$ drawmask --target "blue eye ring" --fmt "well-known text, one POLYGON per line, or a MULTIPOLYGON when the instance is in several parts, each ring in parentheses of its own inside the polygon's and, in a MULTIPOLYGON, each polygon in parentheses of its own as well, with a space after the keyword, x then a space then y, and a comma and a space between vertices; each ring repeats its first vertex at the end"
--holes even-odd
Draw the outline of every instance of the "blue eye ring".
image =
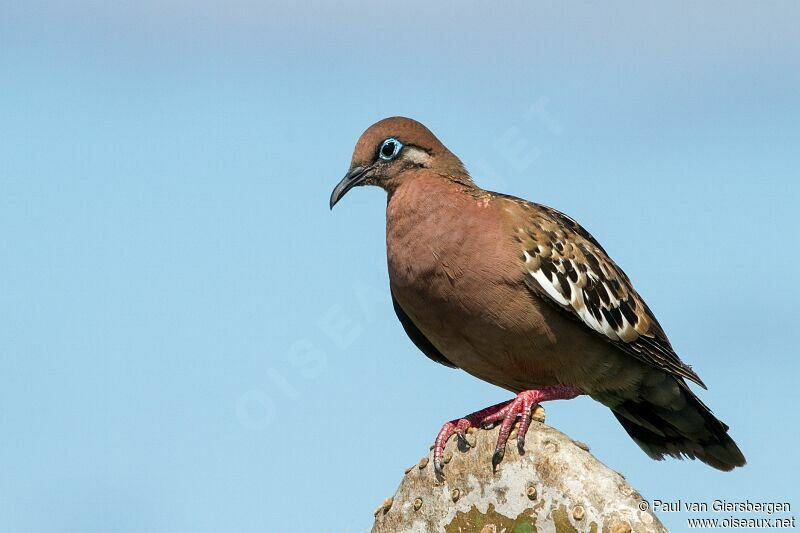
POLYGON ((395 138, 390 137, 384 140, 379 149, 378 154, 381 159, 388 161, 394 159, 399 153, 403 146, 401 142, 395 138))

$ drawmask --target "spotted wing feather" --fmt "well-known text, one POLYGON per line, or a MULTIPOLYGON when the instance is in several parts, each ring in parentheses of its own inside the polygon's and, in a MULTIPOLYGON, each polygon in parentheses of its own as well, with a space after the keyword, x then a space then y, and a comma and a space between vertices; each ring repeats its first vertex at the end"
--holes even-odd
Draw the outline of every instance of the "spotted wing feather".
POLYGON ((571 218, 553 209, 514 198, 506 198, 522 208, 524 224, 515 229, 527 272, 526 285, 533 291, 567 312, 610 342, 632 356, 681 377, 687 378, 705 387, 697 374, 677 356, 663 330, 650 310, 634 289, 628 277, 609 257, 592 235, 571 218))

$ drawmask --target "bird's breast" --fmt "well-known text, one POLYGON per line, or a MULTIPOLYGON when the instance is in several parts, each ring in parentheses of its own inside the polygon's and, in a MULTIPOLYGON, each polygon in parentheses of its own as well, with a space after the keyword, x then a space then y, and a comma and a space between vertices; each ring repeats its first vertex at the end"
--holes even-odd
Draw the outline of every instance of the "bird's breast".
POLYGON ((392 196, 387 209, 387 260, 392 291, 399 304, 425 336, 454 364, 490 382, 509 387, 507 372, 510 365, 503 363, 548 342, 548 331, 543 322, 535 323, 540 315, 527 291, 518 289, 524 286, 518 258, 511 254, 507 231, 491 200, 466 194, 434 194, 429 187, 427 195, 392 196))
POLYGON ((438 298, 451 302, 453 297, 469 295, 470 287, 478 287, 505 277, 507 263, 501 256, 508 248, 504 246, 507 234, 502 227, 502 220, 493 212, 494 208, 488 200, 465 193, 452 184, 432 183, 398 190, 390 199, 387 209, 387 258, 390 278, 394 286, 424 293, 429 299, 438 298))

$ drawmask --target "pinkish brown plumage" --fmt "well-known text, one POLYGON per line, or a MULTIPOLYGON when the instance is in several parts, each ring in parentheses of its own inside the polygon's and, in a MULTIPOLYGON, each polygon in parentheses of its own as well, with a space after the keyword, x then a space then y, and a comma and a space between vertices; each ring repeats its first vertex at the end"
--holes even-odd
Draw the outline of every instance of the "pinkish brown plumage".
POLYGON ((386 238, 391 294, 398 318, 414 344, 430 358, 518 394, 515 399, 446 423, 435 440, 434 458, 437 472, 441 473, 443 445, 452 433, 462 434, 468 427, 496 423, 503 424, 493 463, 501 459, 512 424, 519 418, 518 446, 522 446, 532 410, 540 402, 586 394, 609 407, 638 446, 656 460, 665 456, 697 458, 718 469, 729 470, 746 462, 726 428, 692 392, 684 379, 703 385, 698 376, 678 358, 658 322, 625 275, 590 234, 570 218, 554 209, 478 188, 460 162, 426 127, 411 119, 396 117, 382 120, 366 130, 357 143, 349 172, 332 193, 331 207, 352 187, 368 184, 387 190, 386 238))

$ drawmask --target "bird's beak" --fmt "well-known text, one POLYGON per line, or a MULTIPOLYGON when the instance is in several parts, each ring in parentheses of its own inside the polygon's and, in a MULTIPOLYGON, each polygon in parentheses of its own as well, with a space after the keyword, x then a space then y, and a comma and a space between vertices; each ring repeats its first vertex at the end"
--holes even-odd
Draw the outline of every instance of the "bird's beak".
POLYGON ((366 174, 370 167, 364 167, 358 166, 351 169, 337 185, 333 190, 330 199, 330 208, 332 209, 337 202, 352 188, 361 184, 366 180, 366 174))

